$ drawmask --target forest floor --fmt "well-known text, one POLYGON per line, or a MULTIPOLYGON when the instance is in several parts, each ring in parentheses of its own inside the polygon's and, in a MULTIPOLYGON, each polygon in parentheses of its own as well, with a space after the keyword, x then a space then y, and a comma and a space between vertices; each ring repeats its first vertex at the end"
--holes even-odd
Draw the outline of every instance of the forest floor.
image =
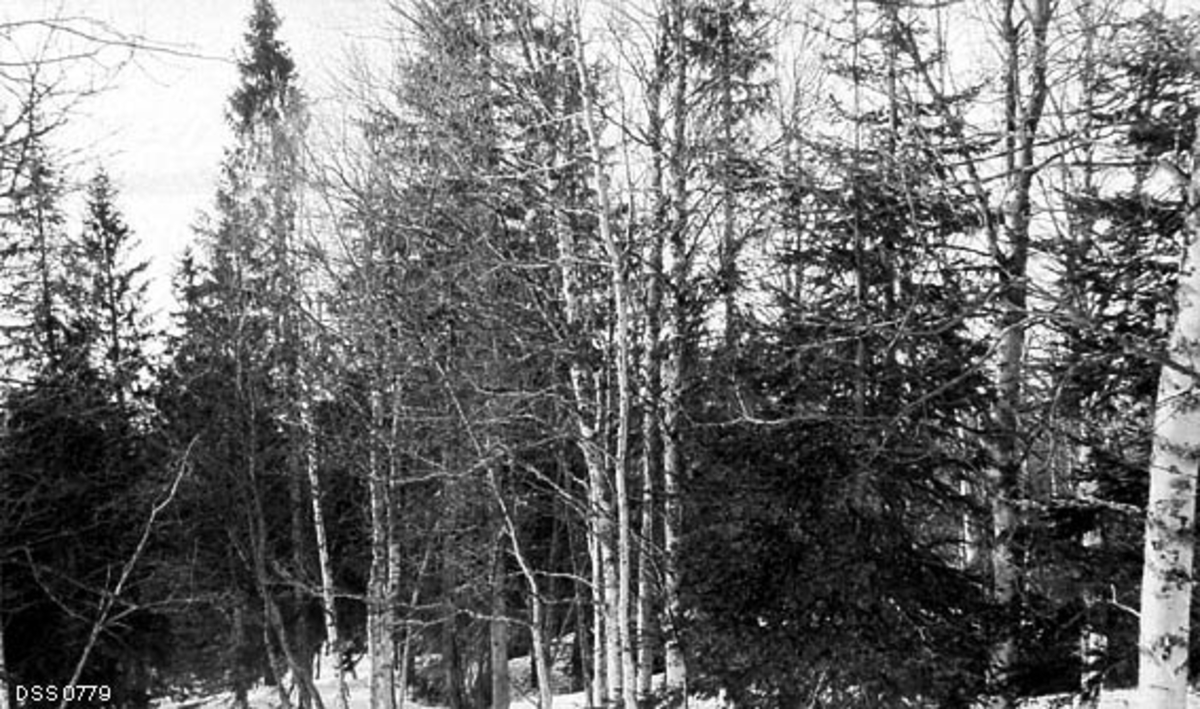
MULTIPOLYGON (((176 703, 168 701, 157 704, 156 709, 224 709, 231 705, 231 697, 228 693, 209 697, 191 699, 176 703)), ((369 709, 370 703, 367 675, 361 675, 357 678, 348 677, 349 698, 348 709, 369 709)), ((1069 709, 1076 706, 1072 695, 1057 695, 1025 700, 1019 704, 1020 709, 1069 709)), ((1132 709, 1136 707, 1133 689, 1111 691, 1103 693, 1097 709, 1132 709)), ((280 706, 277 691, 271 687, 259 687, 250 694, 250 709, 275 709, 280 706)), ((587 703, 583 692, 554 696, 554 709, 585 709, 587 703)), ((323 699, 326 709, 334 709, 336 682, 332 678, 319 680, 317 684, 323 699)), ((510 709, 537 709, 537 696, 522 696, 514 698, 510 709)), ((728 709, 727 705, 715 700, 692 700, 689 704, 689 709, 728 709)), ((425 704, 408 699, 404 706, 408 709, 441 709, 440 705, 425 704)), ((1195 693, 1190 696, 1189 707, 1200 707, 1200 693, 1195 693)))
MULTIPOLYGON (((537 709, 537 692, 529 684, 529 657, 518 657, 509 662, 513 685, 513 695, 511 709, 537 709)), ((370 696, 369 687, 370 667, 369 660, 364 657, 357 665, 353 674, 346 677, 348 692, 348 709, 370 709, 370 696)), ((209 696, 189 698, 178 702, 166 700, 155 703, 155 709, 225 709, 233 704, 231 692, 209 696)), ((248 696, 250 709, 276 709, 281 705, 277 687, 258 686, 248 696)), ((315 683, 326 709, 336 709, 337 680, 335 676, 326 671, 321 673, 315 683)), ((584 692, 555 694, 554 709, 584 709, 588 706, 584 692)), ((727 709, 727 704, 717 700, 694 700, 689 703, 689 709, 727 709)), ((404 703, 405 709, 442 709, 443 705, 422 703, 409 698, 404 703)))
MULTIPOLYGON (((511 709, 537 709, 536 690, 531 689, 528 682, 529 658, 514 658, 509 665, 514 687, 511 709)), ((348 709, 370 709, 369 683, 370 669, 368 661, 364 658, 347 678, 349 696, 348 709)), ((196 697, 177 702, 163 701, 156 704, 156 709, 224 709, 232 704, 232 696, 228 693, 204 697, 196 697)), ((1027 699, 1019 703, 1020 709, 1069 709, 1076 706, 1073 695, 1056 695, 1027 699)), ((1102 693, 1098 709, 1132 709, 1136 707, 1134 689, 1110 690, 1102 693)), ((251 709, 277 709, 280 705, 277 688, 261 686, 251 692, 249 697, 251 709)), ((334 709, 337 686, 336 677, 324 671, 316 683, 326 709, 334 709)), ((554 709, 586 709, 587 701, 583 692, 555 694, 554 709)), ((719 700, 705 700, 693 699, 689 704, 689 709, 729 709, 728 705, 719 700)), ((442 709, 442 705, 421 703, 410 698, 403 705, 408 709, 442 709)), ((1192 693, 1188 706, 1200 708, 1200 693, 1192 693)))
MULTIPOLYGON (((1101 693, 1098 709, 1135 709, 1139 706, 1136 702, 1136 689, 1124 689, 1105 691, 1101 693)), ((1076 706, 1074 695, 1054 695, 1023 700, 1019 705, 1020 709, 1069 709, 1076 706)), ((1189 707, 1200 708, 1200 694, 1193 689, 1188 701, 1189 707)))

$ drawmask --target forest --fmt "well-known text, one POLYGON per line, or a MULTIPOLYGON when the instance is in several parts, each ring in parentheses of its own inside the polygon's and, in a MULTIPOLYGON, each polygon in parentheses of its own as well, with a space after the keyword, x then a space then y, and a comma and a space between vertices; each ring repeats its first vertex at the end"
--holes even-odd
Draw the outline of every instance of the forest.
MULTIPOLYGON (((120 185, 105 171, 71 176, 54 143, 72 114, 52 69, 90 56, 69 51, 0 65, 0 707, 135 707, 222 693, 239 709, 263 686, 281 709, 344 709, 355 665, 369 668, 369 707, 508 708, 522 692, 551 709, 558 693, 583 692, 590 707, 684 707, 702 697, 745 708, 1017 707, 1024 698, 1056 694, 1093 709, 1107 690, 1134 688, 1141 709, 1183 709, 1200 660, 1189 653, 1200 398, 1200 17, 1121 0, 566 0, 390 0, 392 54, 383 68, 343 67, 338 118, 312 102, 271 0, 247 0, 236 86, 223 107, 229 137, 211 202, 173 273, 170 323, 150 318, 140 238, 125 222, 120 185), (75 183, 84 184, 79 229, 68 210, 75 183), (315 682, 333 676, 342 690, 323 697, 315 682)), ((74 17, 0 23, 0 48, 30 27, 139 50, 136 40, 82 30, 74 17)))

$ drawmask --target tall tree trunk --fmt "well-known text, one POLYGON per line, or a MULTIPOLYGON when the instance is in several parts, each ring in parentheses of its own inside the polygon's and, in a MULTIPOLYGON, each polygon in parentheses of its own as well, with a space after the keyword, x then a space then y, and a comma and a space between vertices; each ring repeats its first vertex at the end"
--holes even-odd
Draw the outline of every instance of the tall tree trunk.
MULTIPOLYGON (((307 577, 307 540, 304 510, 307 505, 303 489, 305 482, 300 473, 300 467, 293 452, 291 469, 287 473, 289 500, 291 506, 290 529, 293 571, 299 582, 294 584, 290 594, 295 616, 294 627, 289 634, 292 641, 288 647, 289 653, 299 665, 298 672, 312 678, 312 655, 309 639, 312 635, 305 607, 309 599, 306 581, 307 577)), ((300 709, 309 709, 312 705, 312 698, 305 683, 298 677, 294 677, 298 692, 298 705, 300 709)))
POLYGON ((385 516, 386 532, 387 572, 383 598, 385 603, 383 621, 386 632, 386 650, 390 666, 388 677, 393 704, 396 700, 396 695, 405 692, 404 684, 397 687, 395 670, 396 648, 397 601, 402 579, 402 553, 400 527, 400 505, 402 501, 402 482, 398 451, 401 415, 401 384, 398 376, 393 376, 391 383, 391 407, 386 450, 387 457, 386 478, 387 507, 385 516))
POLYGON ((1193 566, 1197 472, 1200 453, 1200 391, 1196 390, 1200 365, 1200 132, 1195 139, 1185 222, 1187 246, 1178 281, 1176 299, 1176 318, 1167 352, 1169 360, 1162 367, 1156 403, 1146 527, 1140 613, 1138 703, 1139 709, 1187 709, 1191 595, 1193 587, 1193 566))
MULTIPOLYGON (((592 564, 592 584, 594 631, 594 702, 600 706, 618 684, 606 655, 608 646, 616 647, 615 620, 616 594, 606 594, 606 589, 616 590, 616 578, 613 572, 612 512, 608 494, 607 474, 601 430, 605 415, 603 403, 604 388, 590 362, 591 337, 587 331, 589 316, 580 270, 582 261, 567 212, 578 200, 577 195, 561 194, 562 204, 556 209, 555 218, 562 294, 568 329, 575 339, 575 351, 568 368, 574 402, 572 415, 577 431, 577 439, 587 472, 589 554, 592 564)), ((569 104, 562 107, 568 113, 576 108, 569 104)))
POLYGON ((673 123, 669 160, 671 204, 669 246, 665 268, 668 280, 663 339, 666 349, 662 375, 662 388, 664 546, 663 573, 664 650, 666 663, 666 689, 670 692, 686 692, 686 671, 678 626, 681 614, 680 587, 680 544, 683 528, 683 512, 680 486, 684 473, 681 433, 687 352, 687 326, 686 300, 689 271, 686 239, 688 230, 687 153, 687 73, 684 0, 671 0, 670 26, 673 48, 671 115, 673 123))
MULTIPOLYGON (((606 700, 610 705, 619 702, 623 692, 623 672, 619 605, 620 597, 612 503, 609 495, 608 466, 601 462, 599 475, 593 478, 595 513, 598 522, 596 530, 601 571, 600 578, 602 583, 606 681, 607 689, 606 700)), ((598 385, 597 390, 603 392, 602 387, 598 385)))
POLYGON ((329 547, 329 543, 323 508, 323 491, 318 464, 316 431, 307 392, 301 404, 300 416, 304 441, 304 459, 308 483, 311 508, 316 539, 321 582, 321 592, 326 643, 325 662, 336 674, 337 694, 335 701, 335 709, 348 709, 348 691, 343 664, 341 660, 342 644, 339 633, 336 606, 336 593, 333 568, 329 547))
POLYGON ((617 425, 613 474, 613 491, 617 521, 615 575, 611 566, 606 565, 606 584, 610 611, 616 632, 610 640, 616 647, 616 657, 610 652, 609 659, 618 663, 619 673, 610 673, 610 678, 619 679, 621 705, 630 709, 636 706, 636 681, 633 647, 630 634, 630 618, 632 577, 631 520, 628 488, 630 423, 632 413, 631 356, 630 294, 629 269, 623 245, 619 244, 611 222, 611 208, 607 177, 591 99, 591 86, 586 64, 582 31, 577 27, 575 37, 578 54, 576 64, 581 87, 582 109, 580 113, 592 163, 592 186, 598 201, 597 212, 600 236, 608 261, 611 294, 615 310, 615 331, 612 342, 616 349, 617 409, 616 415, 617 425))
MULTIPOLYGON (((1098 26, 1093 0, 1083 0, 1078 9, 1084 43, 1080 78, 1082 93, 1081 125, 1077 129, 1083 154, 1080 164, 1081 178, 1078 183, 1069 185, 1071 192, 1087 199, 1097 198, 1095 153, 1096 139, 1094 124, 1096 98, 1093 90, 1097 75, 1096 37, 1098 26)), ((1083 617, 1079 642, 1081 664, 1078 709, 1097 709, 1109 639, 1105 632, 1106 606, 1095 583, 1085 585, 1082 591, 1083 617)), ((1069 215, 1069 241, 1065 245, 1064 273, 1063 280, 1068 284, 1062 296, 1069 314, 1082 316, 1086 307, 1085 296, 1077 287, 1081 256, 1089 253, 1095 217, 1090 209, 1078 209, 1069 215)), ((1076 495, 1086 498, 1095 497, 1099 493, 1097 481, 1091 477, 1084 478, 1074 471, 1091 468, 1091 448, 1086 444, 1076 442, 1070 479, 1074 483, 1076 495)), ((1085 558, 1095 554, 1105 543, 1097 520, 1091 528, 1084 530, 1079 541, 1085 550, 1085 558)), ((1077 421, 1086 422, 1087 415, 1077 401, 1072 401, 1067 414, 1077 421)))
MULTIPOLYGON (((739 317, 736 306, 738 244, 735 220, 735 198, 732 167, 734 147, 733 130, 735 122, 733 88, 735 82, 733 60, 733 0, 722 0, 720 6, 719 64, 720 118, 721 124, 719 170, 718 178, 722 213, 722 229, 719 253, 720 284, 724 308, 724 344, 728 351, 734 347, 739 330, 739 317)), ((732 350, 725 354, 732 358, 732 350)))
POLYGON ((1019 524, 1017 504, 1021 493, 1022 450, 1019 414, 1022 404, 1023 373, 1027 314, 1030 194, 1035 169, 1034 154, 1037 129, 1047 97, 1047 32, 1052 10, 1051 0, 1037 0, 1029 10, 1030 39, 1029 58, 1031 66, 1028 94, 1022 97, 1021 83, 1022 33, 1014 16, 1015 0, 1006 0, 1001 26, 1007 54, 1006 101, 1006 144, 1007 192, 1002 205, 1004 245, 993 243, 1000 281, 1000 314, 996 329, 1000 338, 996 401, 994 415, 993 464, 990 471, 992 527, 991 563, 993 599, 1002 613, 991 648, 989 667, 989 687, 995 709, 1009 709, 1014 706, 1013 673, 1018 663, 1016 629, 1020 576, 1014 540, 1019 524))
MULTIPOLYGON (((393 709, 395 700, 391 628, 390 597, 387 591, 390 529, 388 482, 384 479, 384 468, 379 459, 378 442, 371 439, 367 474, 371 525, 371 562, 369 572, 367 594, 367 610, 368 650, 371 660, 371 673, 369 682, 371 709, 393 709)), ((381 432, 383 419, 381 394, 375 391, 371 396, 371 428, 373 432, 381 432)))
MULTIPOLYGON (((604 579, 603 566, 601 561, 599 524, 594 512, 589 511, 588 534, 588 546, 591 576, 590 581, 590 606, 592 610, 592 659, 593 677, 591 702, 593 706, 600 707, 607 705, 609 690, 606 652, 608 645, 606 638, 604 579)), ((589 498, 589 510, 595 509, 589 498)))
POLYGON ((263 611, 263 638, 271 669, 276 678, 282 709, 291 709, 290 693, 284 682, 286 670, 290 670, 300 697, 319 709, 323 709, 323 703, 313 684, 311 673, 294 651, 294 640, 290 636, 275 598, 272 594, 272 582, 268 568, 268 539, 266 527, 266 517, 259 489, 257 470, 257 437, 253 430, 253 414, 251 414, 246 458, 249 498, 248 521, 253 569, 257 590, 261 598, 263 611))
POLYGON ((659 109, 661 82, 657 77, 650 85, 650 95, 647 101, 651 111, 649 131, 652 143, 651 188, 655 196, 653 228, 645 248, 645 311, 642 338, 642 464, 641 477, 642 489, 636 624, 637 654, 637 688, 640 701, 648 701, 651 694, 657 620, 654 615, 656 552, 655 536, 657 509, 657 486, 661 474, 662 452, 660 417, 661 373, 660 341, 662 298, 663 239, 666 225, 666 199, 662 176, 662 121, 659 109))
MULTIPOLYGON (((443 503, 441 512, 447 524, 441 540, 441 553, 442 621, 440 631, 441 653, 441 671, 444 682, 445 698, 450 709, 465 709, 468 705, 459 631, 458 589, 460 576, 456 563, 460 556, 456 547, 453 531, 457 529, 463 507, 457 480, 448 480, 443 488, 443 503)), ((454 458, 458 450, 450 449, 443 452, 442 467, 447 470, 454 470, 459 462, 454 458)))

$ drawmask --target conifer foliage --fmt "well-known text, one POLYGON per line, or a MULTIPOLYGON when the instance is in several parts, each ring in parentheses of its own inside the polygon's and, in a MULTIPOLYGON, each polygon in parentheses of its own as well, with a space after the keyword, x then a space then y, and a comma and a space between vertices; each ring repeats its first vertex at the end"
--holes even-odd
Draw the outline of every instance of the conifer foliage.
POLYGON ((1142 681, 1145 706, 1179 705, 1194 661, 1187 610, 1194 525, 1194 289, 1198 194, 1196 20, 1072 0, 993 3, 985 22, 969 3, 865 0, 793 14, 756 0, 669 0, 648 4, 404 0, 388 4, 403 48, 386 67, 336 78, 338 112, 317 101, 272 0, 251 1, 225 115, 230 132, 213 200, 173 278, 179 308, 164 334, 145 315, 148 276, 114 174, 89 174, 74 227, 69 170, 57 160, 43 88, 30 87, 16 121, 0 126, 0 709, 12 707, 15 687, 75 682, 113 687, 103 706, 147 706, 153 699, 217 693, 244 709, 264 686, 281 708, 347 707, 350 681, 362 682, 371 709, 393 709, 411 698, 451 708, 507 707, 525 693, 549 709, 563 691, 584 692, 592 707, 678 707, 700 694, 740 707, 1012 707, 1034 694, 1074 691, 1081 706, 1096 706, 1097 692, 1142 681), (354 678, 353 662, 366 655, 371 675, 354 678))

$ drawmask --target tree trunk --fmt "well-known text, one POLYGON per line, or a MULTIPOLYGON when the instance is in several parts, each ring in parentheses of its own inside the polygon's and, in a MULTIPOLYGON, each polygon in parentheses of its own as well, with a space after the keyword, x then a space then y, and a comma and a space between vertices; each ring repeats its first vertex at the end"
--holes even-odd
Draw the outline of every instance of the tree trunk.
POLYGON ((660 338, 663 296, 662 291, 664 237, 667 224, 667 200, 663 177, 663 122, 660 103, 666 71, 665 32, 665 16, 660 12, 659 22, 660 44, 654 74, 647 91, 648 135, 652 150, 650 184, 654 200, 652 230, 644 249, 644 317, 642 337, 642 490, 636 625, 637 653, 637 689, 640 703, 648 701, 651 694, 657 620, 654 613, 656 591, 654 569, 658 566, 655 539, 658 481, 661 474, 662 453, 660 417, 661 377, 660 338))
POLYGON ((738 239, 735 221, 735 196, 732 171, 733 153, 734 102, 733 89, 735 82, 732 51, 733 47, 733 1, 723 0, 719 11, 722 15, 719 39, 719 65, 720 119, 721 125, 719 169, 718 178, 722 211, 722 231, 719 250, 719 281, 724 307, 724 345, 727 350, 726 356, 732 358, 732 349, 736 343, 739 330, 739 317, 736 305, 736 290, 738 282, 738 239))
POLYGON ((1200 133, 1193 144, 1193 168, 1188 192, 1186 224, 1187 246, 1177 285, 1177 313, 1168 348, 1169 362, 1162 367, 1156 404, 1146 528, 1140 614, 1138 704, 1141 709, 1186 709, 1187 703, 1190 620, 1194 545, 1197 467, 1200 454, 1200 402, 1196 373, 1200 371, 1200 184, 1200 133))
POLYGON ((608 498, 603 443, 600 428, 604 420, 603 387, 589 362, 590 336, 585 330, 588 320, 587 303, 582 293, 581 263, 572 226, 564 209, 578 199, 574 195, 561 195, 565 204, 555 215, 562 294, 568 329, 576 339, 569 373, 574 401, 572 416, 578 432, 577 439, 587 473, 589 556, 592 562, 592 588, 594 615, 594 678, 595 704, 602 705, 617 685, 612 663, 608 661, 606 648, 611 644, 616 647, 615 620, 616 594, 608 595, 609 582, 616 591, 616 578, 613 572, 612 511, 608 498))
POLYGON ((264 602, 268 620, 267 626, 275 635, 282 650, 283 659, 272 657, 273 666, 285 665, 292 673, 293 683, 301 700, 318 709, 324 709, 324 704, 314 684, 311 672, 311 664, 305 664, 304 658, 296 656, 294 640, 290 636, 275 599, 268 595, 264 595, 264 602))
POLYGON ((253 679, 250 675, 250 668, 241 661, 248 641, 246 631, 247 627, 246 614, 248 605, 247 600, 241 593, 237 593, 234 600, 232 626, 233 667, 229 669, 232 680, 232 691, 233 695, 232 704, 233 709, 249 709, 248 694, 253 679))
MULTIPOLYGON (((1076 709, 1096 709, 1099 704, 1099 695, 1103 679, 1104 659, 1108 649, 1108 637, 1104 632, 1105 626, 1106 604, 1094 586, 1083 590, 1083 620, 1081 630, 1080 645, 1081 668, 1079 689, 1081 698, 1076 709)), ((1103 540, 1100 530, 1094 528, 1084 533, 1082 543, 1085 549, 1095 550, 1102 546, 1103 540)))
POLYGON ((396 700, 396 694, 405 692, 405 686, 396 686, 395 664, 396 660, 396 642, 395 633, 397 614, 396 606, 402 579, 402 553, 400 529, 400 505, 402 501, 402 483, 397 449, 400 431, 401 384, 398 377, 393 377, 391 384, 391 408, 387 442, 386 493, 387 507, 385 517, 386 525, 387 570, 385 587, 383 593, 384 606, 383 625, 386 632, 386 650, 389 663, 388 681, 393 704, 396 700))
POLYGON ((1046 35, 1052 8, 1050 0, 1036 0, 1029 12, 1031 77, 1028 96, 1022 101, 1020 75, 1023 34, 1014 18, 1015 1, 1007 0, 1001 26, 1007 51, 1006 106, 1007 133, 1006 140, 1007 193, 1001 206, 1005 252, 999 244, 993 244, 1000 281, 1000 316, 996 327, 1000 341, 997 380, 997 399, 994 412, 993 463, 990 471, 992 527, 991 563, 993 600, 1002 615, 994 634, 989 663, 989 689, 995 709, 1010 709, 1016 702, 1011 684, 1017 663, 1017 604, 1019 600, 1019 569, 1014 540, 1019 524, 1017 503, 1020 495, 1022 461, 1020 420, 1027 311, 1030 197, 1035 168, 1034 153, 1037 128, 1048 93, 1046 35))
MULTIPOLYGON (((388 484, 384 477, 375 441, 370 441, 368 482, 371 525, 371 561, 368 580, 367 601, 368 651, 371 659, 370 692, 370 709, 393 709, 395 700, 391 629, 390 597, 387 592, 390 528, 388 484)), ((376 392, 371 395, 372 430, 380 431, 382 422, 382 410, 381 395, 376 392)))
POLYGON ((613 491, 617 522, 615 569, 611 559, 606 563, 605 579, 611 625, 610 650, 609 661, 617 664, 610 673, 610 681, 618 680, 620 705, 631 709, 636 706, 636 682, 633 648, 630 635, 630 617, 632 577, 630 504, 628 488, 630 423, 632 413, 631 366, 630 286, 627 261, 623 247, 619 244, 610 219, 611 207, 606 173, 591 101, 591 89, 584 52, 583 35, 577 26, 576 43, 578 54, 576 63, 583 105, 580 114, 592 161, 592 185, 597 198, 597 213, 600 236, 608 261, 612 297, 615 310, 615 332, 613 338, 616 349, 617 407, 617 428, 613 466, 613 491))
MULTIPOLYGON (((462 506, 456 480, 449 480, 443 488, 443 504, 441 512, 446 521, 446 527, 441 540, 441 586, 443 590, 441 599, 442 621, 440 631, 441 655, 441 670, 444 683, 445 699, 449 709, 463 709, 468 705, 459 638, 459 612, 457 592, 460 576, 455 564, 459 556, 456 552, 456 542, 452 533, 457 527, 462 506)), ((443 452, 442 466, 448 470, 454 470, 458 462, 452 458, 454 451, 448 450, 443 452)))
MULTIPOLYGON (((458 609, 452 599, 442 603, 445 616, 441 631, 442 670, 446 700, 449 709, 465 709, 468 705, 466 698, 464 673, 458 637, 458 609)), ((453 577, 452 571, 444 570, 448 577, 453 577)))
MULTIPOLYGON (((406 619, 399 661, 399 677, 397 683, 398 693, 398 702, 400 709, 404 709, 407 699, 407 695, 410 682, 410 667, 412 663, 411 651, 412 643, 412 623, 406 619)), ((426 571, 433 554, 433 546, 431 543, 426 549, 415 579, 409 601, 409 609, 416 608, 420 600, 420 591, 426 571)))
POLYGON ((325 662, 336 674, 337 694, 335 701, 335 709, 348 709, 348 688, 341 659, 342 645, 338 629, 333 567, 329 549, 328 535, 323 512, 323 494, 318 465, 316 443, 316 432, 308 400, 302 401, 300 413, 305 448, 304 456, 320 571, 323 614, 326 639, 325 662))
POLYGON ((686 376, 687 333, 686 296, 689 269, 686 237, 688 228, 687 157, 687 74, 684 0, 672 0, 670 24, 673 42, 673 83, 672 106, 673 131, 669 164, 671 183, 670 247, 667 252, 668 306, 664 315, 664 343, 666 347, 662 386, 664 544, 663 575, 664 648, 666 664, 666 690, 675 693, 686 692, 686 670, 679 636, 680 604, 680 543, 682 535, 683 515, 680 486, 684 473, 681 433, 684 385, 686 376))
MULTIPOLYGON (((1092 90, 1097 74, 1096 38, 1098 27, 1093 0, 1084 0, 1078 10, 1084 42, 1080 78, 1082 89, 1082 126, 1078 127, 1083 155, 1079 184, 1068 185, 1072 192, 1088 199, 1095 199, 1099 193, 1096 178, 1098 167, 1095 163, 1097 139, 1093 123, 1096 110, 1096 97, 1092 90)), ((1108 649, 1106 606, 1097 583, 1085 584, 1082 592, 1083 620, 1079 642, 1081 662, 1078 709, 1097 709, 1103 677, 1104 659, 1108 649)), ((1069 215, 1070 239, 1065 248, 1064 281, 1069 284, 1062 296, 1072 316, 1086 312, 1085 296, 1078 288, 1079 259, 1089 251, 1095 218, 1088 208, 1069 215)), ((1099 496, 1098 483, 1095 479, 1082 479, 1074 470, 1090 468, 1091 447, 1076 443, 1071 480, 1075 485, 1076 493, 1086 498, 1099 496)), ((1094 555, 1105 543, 1097 520, 1092 528, 1083 531, 1080 541, 1086 556, 1094 555)), ((1080 421, 1087 421, 1087 415, 1075 401, 1071 403, 1069 415, 1080 421)))
MULTIPOLYGON (((271 596, 271 586, 266 567, 266 546, 264 524, 261 502, 256 489, 257 484, 254 473, 250 472, 251 496, 253 500, 253 507, 250 511, 251 517, 249 521, 251 538, 252 560, 256 589, 260 596, 263 614, 262 637, 271 672, 275 681, 282 709, 291 709, 291 700, 284 682, 285 668, 285 661, 279 657, 271 634, 280 627, 276 622, 277 614, 271 596)), ((276 632, 275 638, 281 646, 286 647, 285 638, 276 632)))
MULTIPOLYGON (((595 512, 598 520, 597 533, 602 584, 606 682, 607 688, 606 700, 610 705, 619 702, 623 692, 623 671, 619 605, 620 597, 616 553, 614 547, 613 512, 607 493, 607 479, 593 478, 592 485, 596 492, 594 496, 595 512)), ((608 466, 604 464, 600 471, 607 472, 608 466)))
POLYGON ((489 626, 490 644, 492 709, 508 709, 510 704, 510 693, 511 683, 508 668, 509 659, 508 650, 508 629, 507 610, 505 598, 505 579, 502 544, 502 535, 497 533, 493 546, 492 592, 489 626))
POLYGON ((593 677, 591 702, 594 707, 606 706, 608 695, 608 680, 606 648, 605 602, 603 588, 604 580, 603 567, 601 560, 598 524, 594 514, 590 513, 588 527, 588 542, 591 577, 590 590, 590 606, 592 610, 592 659, 593 677))
POLYGON ((309 599, 306 582, 307 576, 307 540, 304 510, 307 505, 303 489, 305 482, 301 475, 297 459, 303 457, 303 451, 296 457, 294 449, 291 456, 291 466, 287 473, 289 500, 291 505, 290 528, 293 572, 297 575, 299 583, 294 583, 291 592, 292 611, 295 615, 294 627, 288 634, 292 642, 286 646, 287 656, 296 666, 294 680, 298 690, 298 705, 300 709, 310 709, 313 699, 307 686, 311 684, 313 652, 309 646, 312 633, 305 607, 309 599), (302 681, 301 673, 309 678, 308 682, 302 681))

